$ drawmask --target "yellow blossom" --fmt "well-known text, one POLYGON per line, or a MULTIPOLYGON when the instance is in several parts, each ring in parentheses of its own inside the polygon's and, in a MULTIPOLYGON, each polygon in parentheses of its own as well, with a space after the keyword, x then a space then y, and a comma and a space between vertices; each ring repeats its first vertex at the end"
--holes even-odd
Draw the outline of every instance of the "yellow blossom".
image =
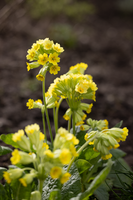
POLYGON ((40 44, 36 43, 33 43, 32 48, 33 50, 38 51, 40 47, 40 44))
POLYGON ((44 140, 45 137, 43 133, 41 131, 40 133, 40 140, 44 140))
POLYGON ((60 44, 57 43, 53 45, 53 48, 56 52, 61 53, 65 50, 61 47, 60 48, 60 44))
POLYGON ((19 162, 21 158, 21 157, 18 150, 16 149, 12 152, 12 156, 11 159, 10 159, 13 165, 18 164, 16 163, 20 163, 19 162))
POLYGON ((24 131, 22 130, 20 130, 12 136, 12 140, 15 142, 20 141, 22 136, 24 135, 24 131))
POLYGON ((50 176, 54 179, 59 178, 62 172, 62 169, 60 167, 56 166, 57 167, 53 167, 50 172, 50 176))
POLYGON ((49 38, 46 38, 43 43, 44 49, 48 50, 52 49, 53 43, 54 45, 53 41, 50 41, 49 38))
POLYGON ((66 174, 63 174, 60 180, 61 183, 63 184, 68 181, 71 176, 72 175, 68 172, 64 173, 66 174))
POLYGON ((6 180, 9 185, 11 182, 10 174, 6 171, 4 171, 3 174, 4 179, 6 180))
POLYGON ((48 61, 48 56, 45 52, 44 54, 40 54, 38 57, 38 63, 42 65, 45 65, 48 61))
POLYGON ((49 149, 49 147, 47 143, 43 143, 43 146, 42 147, 47 149, 45 150, 49 149))
POLYGON ((69 164, 71 160, 72 155, 71 154, 69 150, 69 149, 64 148, 63 150, 62 148, 62 150, 59 157, 61 162, 63 163, 61 164, 69 164))
POLYGON ((26 181, 22 178, 19 179, 19 180, 24 187, 27 187, 27 185, 26 181))
POLYGON ((35 56, 35 54, 36 54, 34 49, 30 49, 26 52, 28 52, 28 55, 26 56, 28 60, 33 61, 35 56))
POLYGON ((29 64, 30 63, 26 62, 27 66, 27 71, 29 71, 31 69, 29 64))
POLYGON ((54 153, 52 151, 51 153, 51 149, 50 151, 49 149, 45 151, 44 154, 45 156, 46 154, 49 158, 53 158, 54 157, 54 153))
POLYGON ((89 108, 85 111, 89 114, 90 113, 93 106, 92 102, 89 106, 89 108))
POLYGON ((50 53, 49 58, 49 62, 53 64, 53 65, 57 65, 58 62, 60 62, 60 58, 59 58, 57 53, 52 53, 54 54, 50 53))
POLYGON ((29 99, 27 103, 26 102, 26 107, 27 105, 28 109, 32 109, 34 105, 34 100, 33 99, 29 99))
POLYGON ((28 134, 33 134, 35 130, 36 131, 39 131, 40 129, 39 125, 35 123, 36 124, 29 125, 25 127, 25 132, 28 134))
POLYGON ((58 71, 60 71, 60 67, 57 65, 52 65, 50 68, 50 72, 49 70, 50 74, 54 74, 54 75, 58 74, 58 71))
POLYGON ((42 100, 40 99, 39 99, 34 102, 42 104, 42 100))
POLYGON ((40 81, 44 81, 44 79, 45 79, 43 75, 39 74, 35 77, 40 81))
POLYGON ((107 154, 109 155, 104 155, 101 157, 103 160, 107 160, 112 157, 112 154, 107 154))

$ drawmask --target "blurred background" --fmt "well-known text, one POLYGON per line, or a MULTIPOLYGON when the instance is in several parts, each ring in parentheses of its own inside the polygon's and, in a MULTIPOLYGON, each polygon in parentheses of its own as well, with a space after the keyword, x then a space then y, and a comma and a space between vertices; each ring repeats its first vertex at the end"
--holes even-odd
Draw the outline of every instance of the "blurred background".
MULTIPOLYGON (((65 50, 61 55, 61 60, 60 64, 61 70, 58 76, 68 71, 69 67, 78 63, 83 62, 88 63, 87 73, 93 76, 93 80, 98 85, 97 99, 93 106, 92 113, 87 116, 93 119, 107 119, 111 127, 123 120, 122 127, 126 126, 129 130, 129 135, 126 142, 121 143, 121 149, 127 153, 126 160, 133 168, 133 78, 133 0, 117 0, 113 1, 109 0, 50 0, 0 0, 0 134, 6 134, 15 132, 29 124, 38 123, 42 129, 41 114, 39 109, 28 110, 26 103, 29 98, 37 99, 42 98, 41 83, 35 77, 38 72, 38 68, 27 72, 26 65, 26 57, 27 51, 36 40, 48 38, 61 44, 65 50)), ((66 122, 62 118, 68 105, 64 103, 61 107, 59 125, 66 127, 66 122)), ((55 76, 48 74, 46 80, 46 88, 48 88, 50 83, 54 80, 55 76)), ((8 166, 7 157, 4 156, 0 158, 0 166, 8 166)), ((52 111, 49 111, 51 123, 53 124, 52 111)))

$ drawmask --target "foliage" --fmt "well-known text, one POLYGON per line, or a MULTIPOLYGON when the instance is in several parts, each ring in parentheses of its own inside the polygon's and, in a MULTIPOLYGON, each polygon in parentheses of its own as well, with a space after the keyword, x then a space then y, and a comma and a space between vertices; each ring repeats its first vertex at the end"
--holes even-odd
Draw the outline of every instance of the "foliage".
MULTIPOLYGON (((36 76, 37 80, 41 81, 43 97, 37 100, 29 99, 26 104, 29 109, 39 109, 42 115, 43 131, 41 131, 38 124, 33 124, 26 126, 24 130, 18 130, 18 132, 5 135, 3 133, 0 138, 5 144, 10 145, 15 148, 14 150, 3 146, 0 147, 0 155, 4 155, 8 153, 12 153, 9 169, 0 167, 0 179, 5 179, 5 184, 0 184, 0 198, 14 200, 62 200, 86 200, 96 198, 100 200, 109 200, 110 190, 114 187, 122 191, 121 197, 128 194, 131 199, 133 191, 131 188, 133 177, 133 172, 122 157, 126 154, 118 148, 120 141, 125 141, 129 130, 125 127, 121 129, 122 121, 110 129, 107 120, 95 120, 90 118, 86 119, 91 111, 93 104, 91 102, 96 101, 96 95, 97 87, 91 75, 85 74, 88 65, 84 63, 79 63, 71 67, 67 73, 54 80, 49 87, 47 93, 45 90, 46 73, 57 75, 60 68, 58 64, 60 61, 60 54, 65 50, 60 45, 46 38, 45 40, 37 40, 28 51, 27 58, 30 62, 27 62, 27 71, 31 70, 35 68, 41 68, 36 76), (62 127, 58 128, 58 116, 59 108, 63 100, 67 102, 68 108, 64 114, 64 118, 68 123, 68 130, 62 127), (55 131, 55 138, 51 128, 48 111, 49 109, 53 109, 53 115, 55 131), (47 122, 51 142, 47 140, 46 125, 47 122), (84 99, 90 101, 90 103, 84 103, 84 99)), ((120 196, 115 193, 118 198, 120 196)))

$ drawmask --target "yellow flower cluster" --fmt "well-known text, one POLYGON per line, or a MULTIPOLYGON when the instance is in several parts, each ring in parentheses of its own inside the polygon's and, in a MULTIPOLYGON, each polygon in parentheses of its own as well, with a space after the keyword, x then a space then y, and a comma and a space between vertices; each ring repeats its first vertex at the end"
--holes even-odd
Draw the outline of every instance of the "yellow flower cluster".
MULTIPOLYGON (((92 81, 92 77, 81 74, 76 73, 74 75, 72 72, 63 75, 59 77, 61 78, 56 78, 52 84, 50 86, 47 93, 46 93, 49 97, 53 97, 54 102, 55 100, 57 101, 61 98, 66 100, 70 108, 68 109, 64 115, 64 119, 67 120, 69 120, 70 119, 73 112, 74 110, 75 114, 75 119, 76 125, 83 124, 85 119, 88 116, 82 111, 84 110, 88 113, 90 113, 92 108, 93 104, 83 104, 82 105, 81 100, 86 99, 94 100, 95 102, 95 93, 97 89, 97 88, 96 84, 92 81)), ((81 65, 86 66, 87 65, 82 63, 82 65, 80 63, 79 66, 81 65)))
POLYGON ((50 38, 47 38, 43 40, 39 40, 35 42, 37 43, 33 43, 32 47, 26 52, 28 53, 26 57, 30 62, 31 63, 27 63, 27 69, 28 71, 31 69, 39 67, 41 65, 43 66, 44 72, 43 74, 41 70, 39 73, 36 77, 38 80, 43 81, 45 78, 46 71, 49 71, 50 73, 55 75, 56 74, 60 71, 60 66, 59 68, 58 64, 60 61, 59 55, 65 50, 57 43, 55 45, 54 42, 50 40, 48 39, 50 38))
MULTIPOLYGON (((122 129, 120 128, 114 128, 116 127, 109 129, 104 129, 100 131, 91 131, 91 132, 86 134, 85 136, 85 140, 87 141, 91 139, 94 135, 95 137, 95 139, 92 139, 92 140, 89 144, 94 146, 93 150, 100 153, 103 160, 106 160, 112 157, 112 154, 108 151, 113 148, 115 149, 119 147, 120 146, 119 143, 121 141, 125 141, 125 140, 128 135, 128 129, 126 127, 122 129)), ((107 121, 105 121, 105 124, 107 124, 107 121)))
POLYGON ((25 127, 25 131, 27 135, 28 136, 25 135, 24 130, 20 130, 16 133, 13 134, 12 139, 17 145, 21 150, 17 149, 15 149, 12 153, 11 162, 13 165, 22 164, 23 166, 28 165, 32 163, 34 167, 29 169, 31 170, 30 171, 27 175, 24 171, 28 169, 26 168, 20 169, 18 168, 10 170, 4 172, 4 176, 5 180, 9 183, 13 180, 18 179, 21 183, 25 187, 32 182, 35 177, 39 178, 40 177, 45 179, 50 174, 53 179, 58 178, 59 178, 61 183, 64 184, 71 177, 70 173, 66 172, 63 168, 64 165, 69 164, 72 158, 78 156, 75 147, 79 142, 79 141, 73 134, 69 133, 66 129, 62 128, 58 129, 58 133, 56 135, 54 142, 53 151, 50 150, 48 145, 45 141, 45 137, 44 135, 40 130, 40 128, 38 124, 33 124, 25 127), (25 152, 21 151, 22 150, 25 150, 25 152))

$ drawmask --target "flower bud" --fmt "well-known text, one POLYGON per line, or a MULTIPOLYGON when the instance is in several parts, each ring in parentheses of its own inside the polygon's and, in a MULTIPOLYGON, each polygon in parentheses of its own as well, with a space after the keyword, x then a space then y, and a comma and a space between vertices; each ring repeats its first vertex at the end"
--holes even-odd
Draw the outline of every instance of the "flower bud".
POLYGON ((23 169, 15 168, 17 169, 11 169, 7 171, 5 171, 3 172, 3 176, 7 182, 7 183, 11 183, 11 181, 17 179, 21 177, 23 173, 23 169))
POLYGON ((41 200, 41 193, 39 191, 35 191, 31 193, 30 200, 41 200))
POLYGON ((21 178, 19 180, 25 188, 26 186, 27 188, 28 183, 29 185, 37 175, 38 174, 31 172, 33 173, 30 173, 25 175, 21 178))

